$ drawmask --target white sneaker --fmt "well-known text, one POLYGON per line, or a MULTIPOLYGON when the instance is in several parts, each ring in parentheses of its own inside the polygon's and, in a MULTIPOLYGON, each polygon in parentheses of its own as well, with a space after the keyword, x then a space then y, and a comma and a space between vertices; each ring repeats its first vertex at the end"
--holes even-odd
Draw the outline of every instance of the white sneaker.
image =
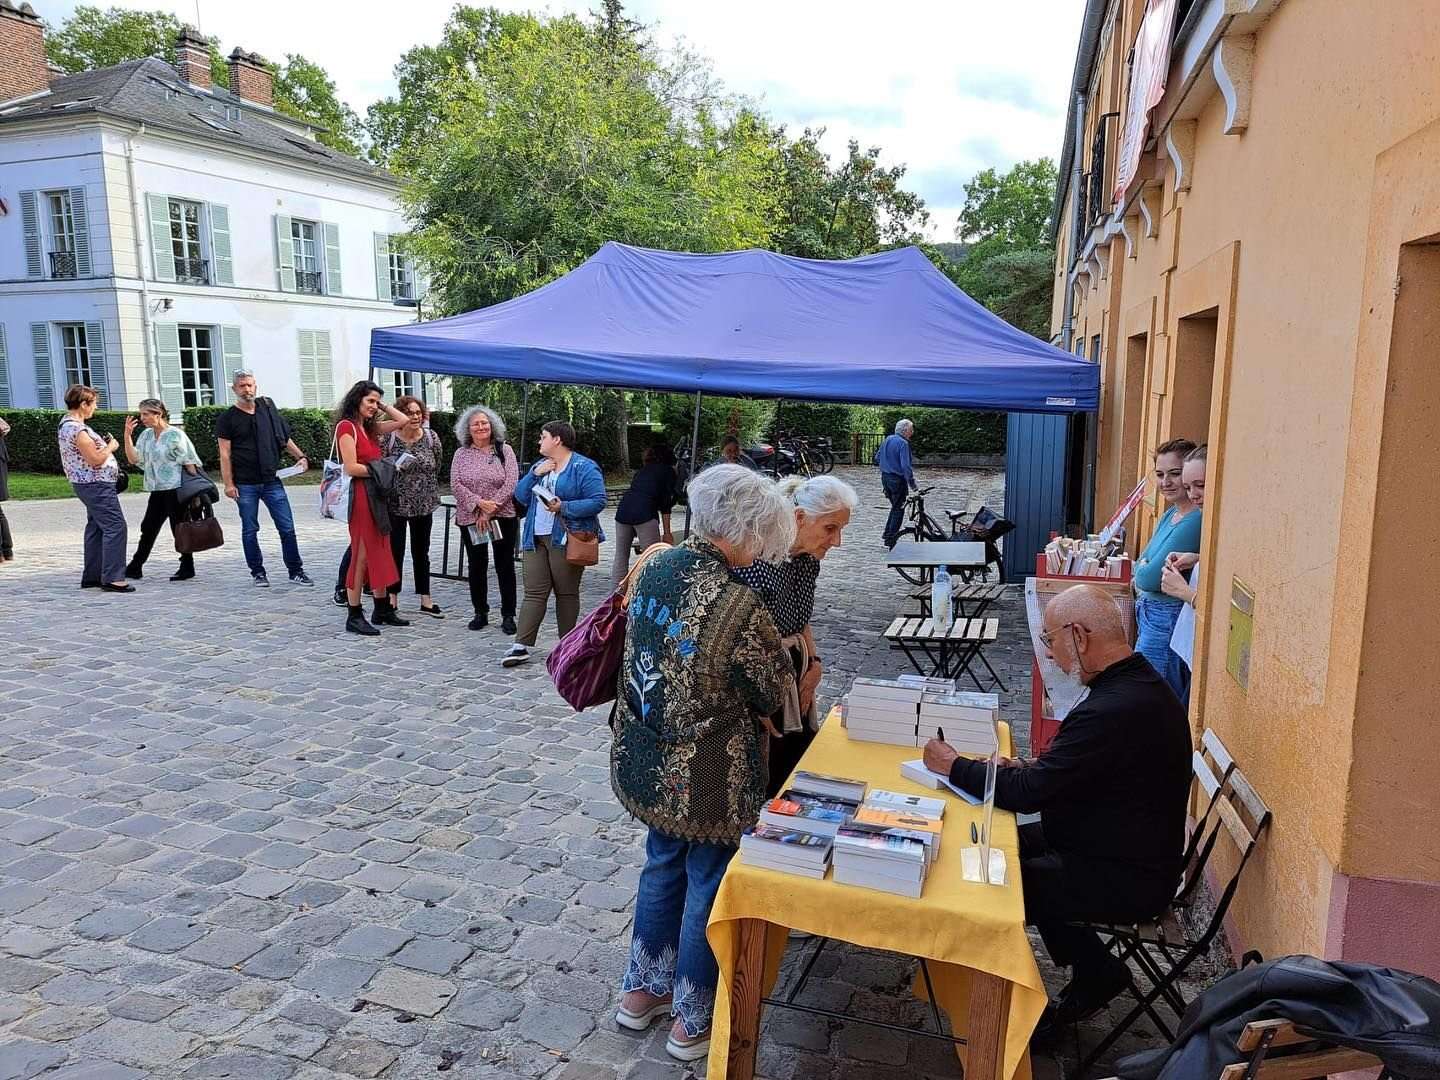
POLYGON ((667 1054, 676 1060, 683 1062, 692 1062, 708 1057, 711 1040, 711 1033, 709 1029, 692 1038, 684 1035, 682 1029, 679 1035, 672 1029, 665 1046, 667 1054))
POLYGON ((531 658, 526 646, 517 643, 512 646, 502 659, 502 666, 506 668, 514 667, 527 662, 531 658))
POLYGON ((633 1031, 643 1031, 648 1029, 656 1019, 670 1016, 672 1005, 671 998, 666 997, 657 1001, 648 1008, 637 1012, 627 1009, 623 1003, 618 1007, 615 1019, 618 1025, 633 1031))

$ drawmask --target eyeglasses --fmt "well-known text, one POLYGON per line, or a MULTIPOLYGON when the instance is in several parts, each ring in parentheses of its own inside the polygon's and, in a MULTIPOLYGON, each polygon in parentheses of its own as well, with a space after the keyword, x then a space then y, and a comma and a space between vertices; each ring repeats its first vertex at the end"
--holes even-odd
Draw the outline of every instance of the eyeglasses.
POLYGON ((1073 621, 1065 623, 1051 631, 1042 631, 1038 636, 1042 644, 1048 649, 1052 647, 1054 636, 1061 631, 1077 627, 1089 633, 1089 628, 1082 623, 1073 621))

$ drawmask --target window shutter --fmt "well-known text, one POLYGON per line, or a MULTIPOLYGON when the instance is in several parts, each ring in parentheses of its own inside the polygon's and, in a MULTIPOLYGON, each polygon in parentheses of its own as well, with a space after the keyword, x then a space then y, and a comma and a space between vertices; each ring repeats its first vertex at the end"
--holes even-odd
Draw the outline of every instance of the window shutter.
POLYGON ((389 270, 390 240, 389 234, 383 233, 374 233, 375 274, 377 298, 383 301, 388 301, 392 299, 391 279, 389 270))
POLYGON ((160 396, 172 413, 179 415, 184 409, 183 381, 180 359, 178 323, 153 323, 160 383, 160 396))
POLYGON ((423 267, 412 258, 411 263, 416 299, 422 302, 427 299, 430 285, 429 278, 423 267))
POLYGON ((343 291, 342 284, 338 226, 332 223, 322 223, 325 253, 325 293, 332 295, 341 295, 343 291))
POLYGON ((212 279, 215 284, 234 285, 232 248, 228 207, 214 203, 208 205, 210 230, 210 245, 212 260, 212 279))
POLYGON ((74 187, 69 190, 70 207, 74 231, 73 239, 77 277, 91 277, 93 273, 86 192, 84 187, 74 187))
POLYGON ((274 215, 274 223, 278 286, 281 291, 296 292, 296 280, 291 217, 284 215, 274 215))
POLYGON ((382 388, 385 397, 389 398, 393 396, 393 381, 390 370, 385 369, 373 368, 370 376, 373 381, 382 388))
POLYGON ((319 407, 318 396, 318 374, 316 368, 315 345, 315 330, 298 330, 298 352, 301 388, 301 403, 303 407, 310 408, 319 407))
POLYGON ((22 229, 26 266, 26 278, 39 278, 44 276, 37 194, 33 191, 23 191, 19 193, 22 218, 22 229))
POLYGON ((315 331, 315 367, 317 378, 317 408, 332 408, 336 402, 334 387, 333 362, 330 331, 315 331))
POLYGON ((57 408, 57 399, 50 353, 50 330, 49 323, 31 323, 32 352, 34 359, 35 379, 37 391, 37 407, 47 409, 57 408))
POLYGON ((90 362, 90 383, 98 393, 98 408, 107 409, 111 407, 105 349, 104 327, 101 322, 85 322, 86 344, 90 362))
POLYGON ((219 327, 221 344, 221 369, 219 373, 224 382, 217 401, 233 405, 233 390, 234 372, 243 368, 241 327, 236 325, 227 325, 219 327))
POLYGON ((163 194, 147 193, 146 199, 150 223, 151 241, 155 280, 163 281, 175 281, 176 277, 169 219, 169 197, 163 194))
POLYGON ((0 407, 12 407, 12 397, 9 373, 8 356, 4 324, 0 322, 0 407))

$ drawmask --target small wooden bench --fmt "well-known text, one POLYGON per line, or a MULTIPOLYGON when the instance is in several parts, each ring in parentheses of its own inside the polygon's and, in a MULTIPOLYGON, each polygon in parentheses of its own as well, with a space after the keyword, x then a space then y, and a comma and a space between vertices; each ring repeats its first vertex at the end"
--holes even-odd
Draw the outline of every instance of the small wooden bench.
MULTIPOLYGON (((978 584, 961 585, 951 593, 956 620, 982 618, 989 607, 1002 598, 1005 592, 1005 586, 998 584, 978 584)), ((926 586, 911 593, 910 598, 918 602, 921 618, 932 616, 930 587, 926 586)))
POLYGON ((947 630, 937 630, 933 618, 901 615, 895 618, 882 634, 892 647, 902 650, 920 675, 959 679, 967 673, 980 691, 988 689, 981 682, 972 665, 977 660, 984 666, 996 686, 1003 690, 1007 689, 982 651, 998 639, 998 618, 957 618, 947 630))

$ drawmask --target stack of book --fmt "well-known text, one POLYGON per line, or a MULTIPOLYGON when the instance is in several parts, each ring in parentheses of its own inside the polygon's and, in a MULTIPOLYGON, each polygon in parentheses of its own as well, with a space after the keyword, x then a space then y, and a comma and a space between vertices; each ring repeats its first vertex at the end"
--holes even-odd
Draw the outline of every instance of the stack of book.
POLYGON ((944 800, 873 789, 867 796, 852 821, 841 826, 834 840, 833 861, 836 881, 912 897, 920 896, 930 867, 939 856, 944 809, 944 800))
POLYGON ((825 877, 834 839, 809 831, 761 823, 742 834, 739 851, 741 861, 746 864, 817 879, 825 877))
POLYGON ((926 692, 923 686, 905 683, 898 679, 856 677, 844 702, 843 722, 850 739, 913 747, 917 745, 920 703, 926 692))
POLYGON ((1117 550, 1118 544, 1114 541, 1107 543, 1097 539, 1077 540, 1061 537, 1050 541, 1045 550, 1046 572, 1052 575, 1076 576, 1115 579, 1125 579, 1129 555, 1117 550))
POLYGON ((858 804, 864 799, 867 785, 864 781, 826 775, 804 770, 798 770, 793 774, 790 791, 810 796, 842 800, 858 804))
POLYGON ((919 708, 919 746, 942 731, 946 742, 962 755, 987 758, 998 749, 997 723, 999 716, 999 702, 996 694, 959 691, 944 694, 928 693, 923 696, 919 708))
POLYGON ((784 828, 814 832, 818 835, 833 837, 840 827, 854 817, 860 806, 859 802, 835 797, 812 795, 791 787, 766 804, 759 816, 759 822, 784 828))

